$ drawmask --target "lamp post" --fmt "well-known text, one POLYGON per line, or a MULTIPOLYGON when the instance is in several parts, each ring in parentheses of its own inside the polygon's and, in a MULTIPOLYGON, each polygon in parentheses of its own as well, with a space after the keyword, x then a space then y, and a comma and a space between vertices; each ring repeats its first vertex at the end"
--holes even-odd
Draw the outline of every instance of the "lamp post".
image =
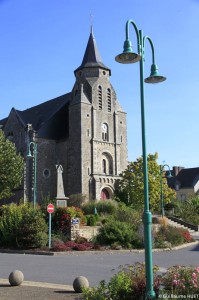
POLYGON ((160 198, 161 210, 162 218, 163 218, 165 214, 164 209, 163 193, 162 177, 163 171, 164 171, 164 167, 166 167, 167 166, 169 170, 168 173, 169 174, 165 177, 170 178, 172 177, 170 167, 166 164, 164 165, 160 165, 160 198))
POLYGON ((145 261, 146 283, 146 292, 145 299, 155 299, 155 293, 153 287, 153 273, 152 250, 151 228, 152 220, 152 216, 149 207, 148 179, 148 171, 147 160, 146 145, 145 122, 145 117, 144 94, 144 82, 149 83, 158 83, 167 79, 159 75, 157 66, 155 63, 154 47, 151 39, 147 36, 143 36, 143 31, 138 29, 136 25, 133 20, 128 20, 126 24, 126 39, 124 43, 124 48, 123 53, 116 56, 115 60, 120 63, 126 64, 130 63, 134 63, 140 61, 140 89, 141 111, 142 142, 143 163, 144 185, 144 212, 143 216, 144 222, 144 232, 145 254, 145 261), (145 42, 147 39, 150 44, 152 52, 152 58, 151 73, 149 77, 144 80, 145 42), (134 53, 132 47, 131 41, 129 39, 129 29, 130 23, 134 28, 136 33, 137 39, 138 53, 134 53))
POLYGON ((28 153, 27 157, 35 159, 34 160, 34 173, 33 190, 33 205, 34 209, 36 207, 37 197, 37 183, 36 179, 38 178, 36 178, 37 172, 36 174, 37 168, 36 170, 37 166, 37 143, 33 142, 30 142, 28 148, 28 153), (32 154, 31 151, 31 147, 32 149, 32 154))

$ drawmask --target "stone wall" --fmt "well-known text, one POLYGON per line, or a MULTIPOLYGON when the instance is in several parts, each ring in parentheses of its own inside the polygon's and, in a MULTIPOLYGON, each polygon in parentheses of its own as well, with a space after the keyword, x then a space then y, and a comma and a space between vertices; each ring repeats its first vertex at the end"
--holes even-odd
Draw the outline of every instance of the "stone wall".
POLYGON ((79 236, 82 237, 86 238, 88 241, 92 240, 93 237, 96 236, 100 228, 100 226, 79 226, 79 224, 73 224, 75 225, 71 225, 71 240, 75 240, 75 238, 79 236))

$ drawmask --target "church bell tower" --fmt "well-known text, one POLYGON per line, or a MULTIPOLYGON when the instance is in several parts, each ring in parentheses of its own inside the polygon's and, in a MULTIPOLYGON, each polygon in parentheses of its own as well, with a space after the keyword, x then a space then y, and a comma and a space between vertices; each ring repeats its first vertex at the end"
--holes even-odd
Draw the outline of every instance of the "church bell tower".
POLYGON ((126 115, 119 103, 114 89, 109 81, 111 74, 111 70, 103 64, 96 43, 92 28, 90 34, 85 53, 81 64, 74 72, 76 79, 72 92, 71 100, 69 108, 69 151, 70 189, 73 194, 80 193, 84 195, 89 195, 89 199, 111 199, 120 174, 127 167, 127 138, 126 115))

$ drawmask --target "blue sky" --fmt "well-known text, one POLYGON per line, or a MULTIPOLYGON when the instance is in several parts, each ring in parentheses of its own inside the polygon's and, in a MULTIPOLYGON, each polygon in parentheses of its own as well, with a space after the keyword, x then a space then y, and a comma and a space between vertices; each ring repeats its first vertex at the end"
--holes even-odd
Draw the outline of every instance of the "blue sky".
MULTIPOLYGON (((0 120, 8 115, 12 107, 22 110, 71 91, 75 81, 74 71, 81 63, 87 43, 90 31, 90 14, 92 14, 94 33, 102 60, 112 71, 111 81, 116 91, 119 100, 122 106, 127 113, 128 127, 128 146, 129 160, 134 160, 142 154, 141 137, 140 102, 139 63, 130 65, 123 65, 115 62, 115 56, 123 51, 123 44, 125 37, 125 24, 128 19, 133 19, 137 25, 138 29, 142 29, 144 34, 150 36, 154 44, 156 60, 160 73, 168 78, 166 82, 156 85, 145 85, 146 132, 147 148, 148 153, 159 153, 159 163, 165 163, 170 166, 199 167, 198 157, 199 153, 198 122, 199 99, 199 0, 141 0, 137 1, 131 0, 27 0, 0 0, 0 120)), ((150 46, 146 44, 145 63, 145 76, 149 76, 151 61, 151 51, 150 46)), ((137 52, 137 43, 133 26, 130 30, 130 35, 134 48, 137 52)))

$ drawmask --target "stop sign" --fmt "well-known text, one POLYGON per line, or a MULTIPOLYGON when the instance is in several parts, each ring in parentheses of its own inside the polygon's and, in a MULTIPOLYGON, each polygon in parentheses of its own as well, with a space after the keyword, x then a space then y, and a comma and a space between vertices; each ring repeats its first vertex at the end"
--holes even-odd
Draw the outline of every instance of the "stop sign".
POLYGON ((53 204, 49 204, 47 207, 47 212, 49 213, 53 213, 54 211, 54 205, 53 204))

